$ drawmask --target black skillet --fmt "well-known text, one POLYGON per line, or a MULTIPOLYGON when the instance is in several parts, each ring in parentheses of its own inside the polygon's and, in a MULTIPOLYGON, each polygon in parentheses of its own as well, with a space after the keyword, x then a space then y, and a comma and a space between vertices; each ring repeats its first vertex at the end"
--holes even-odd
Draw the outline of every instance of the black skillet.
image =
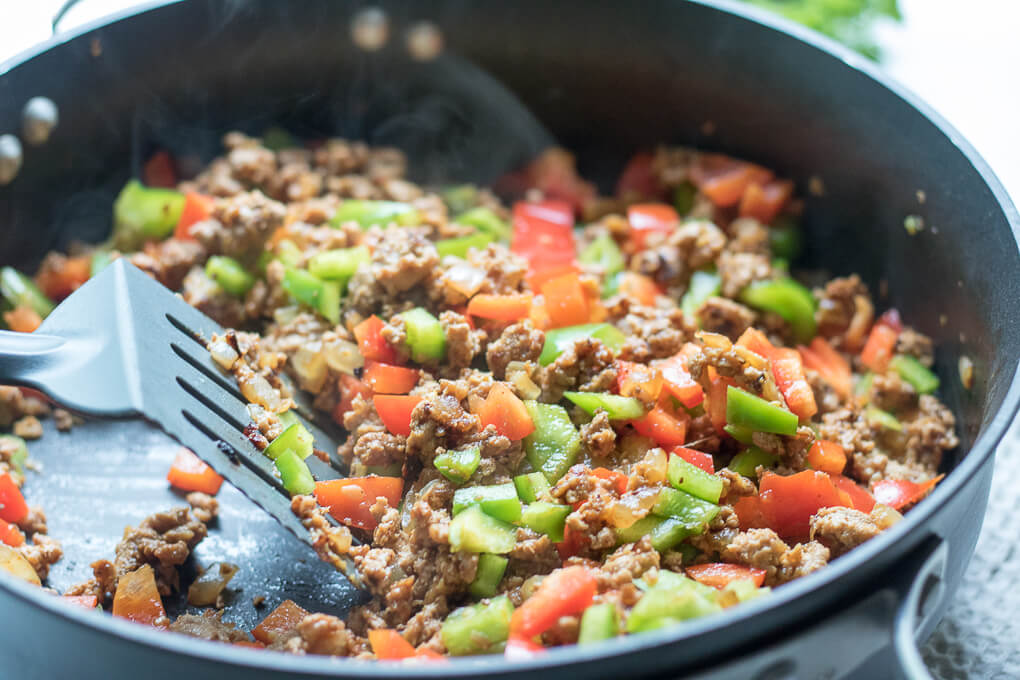
MULTIPOLYGON (((208 161, 222 132, 236 127, 255 133, 276 122, 303 136, 341 135, 406 148, 417 180, 489 180, 554 139, 578 153, 583 173, 610 182, 629 152, 665 141, 716 149, 753 159, 796 179, 807 199, 808 263, 836 274, 858 272, 915 326, 935 337, 943 397, 958 416, 961 447, 946 462, 947 478, 904 522, 821 571, 777 590, 772 597, 676 628, 587 648, 555 649, 534 662, 508 664, 498 658, 411 667, 261 653, 168 635, 65 606, 55 598, 5 579, 0 584, 0 675, 21 678, 214 678, 491 676, 772 678, 925 677, 914 639, 925 639, 939 620, 972 553, 985 509, 995 448, 1018 404, 1020 256, 1012 228, 1020 225, 1016 210, 984 162, 941 118, 862 58, 799 28, 729 2, 495 2, 381 2, 389 21, 389 41, 381 51, 365 52, 350 37, 357 2, 190 1, 154 3, 61 35, 0 66, 0 134, 19 130, 22 105, 32 96, 47 95, 58 107, 61 121, 46 145, 26 146, 20 174, 0 191, 0 263, 32 268, 46 251, 75 238, 100 241, 109 229, 111 201, 124 181, 156 147, 208 161), (428 62, 409 57, 404 32, 425 18, 440 29, 446 47, 428 62), (975 362, 974 388, 962 389, 956 362, 964 354, 975 362), (923 216, 927 229, 910 237, 902 223, 911 214, 923 216), (821 178, 825 196, 806 194, 811 177, 821 178)), ((162 481, 173 451, 171 440, 138 423, 89 423, 67 436, 50 431, 30 449, 46 468, 26 486, 30 502, 43 504, 68 556, 54 570, 50 582, 59 589, 88 576, 88 562, 110 554, 123 526, 178 501, 162 481)), ((342 611, 353 596, 348 586, 233 489, 224 489, 220 526, 195 554, 199 565, 226 558, 243 565, 228 618, 248 627, 285 596, 316 609, 342 611), (266 595, 266 609, 252 607, 254 595, 266 595)))

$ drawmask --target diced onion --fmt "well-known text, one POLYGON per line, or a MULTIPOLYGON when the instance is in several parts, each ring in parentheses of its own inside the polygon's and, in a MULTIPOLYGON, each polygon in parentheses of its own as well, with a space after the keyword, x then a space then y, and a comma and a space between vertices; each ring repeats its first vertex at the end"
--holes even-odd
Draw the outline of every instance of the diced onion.
POLYGON ((731 341, 724 335, 717 333, 705 331, 698 331, 695 336, 699 340, 707 347, 720 349, 724 351, 729 350, 732 346, 731 341))
POLYGON ((239 380, 239 386, 243 395, 247 400, 261 405, 273 412, 277 412, 282 404, 281 396, 262 375, 253 372, 239 380))
POLYGON ((273 318, 276 323, 282 326, 291 322, 300 312, 300 307, 296 305, 280 307, 273 311, 273 318))
POLYGON ((466 297, 471 297, 479 290, 485 281, 486 275, 484 271, 466 264, 462 264, 458 263, 450 267, 445 274, 445 278, 449 283, 452 288, 466 297))
POLYGON ((326 363, 330 369, 342 373, 353 374, 355 369, 364 367, 364 359, 355 343, 337 338, 323 342, 323 351, 326 363))
POLYGON ((239 570, 237 565, 223 562, 210 565, 191 585, 188 590, 188 603, 193 606, 214 606, 222 593, 230 581, 239 570))
POLYGON ((736 344, 733 348, 735 353, 745 361, 746 363, 759 370, 765 370, 768 366, 768 362, 765 358, 745 347, 736 344))
POLYGON ((973 362, 968 355, 961 355, 958 361, 958 370, 962 386, 966 389, 970 390, 973 386, 974 374, 974 367, 973 362))
POLYGON ((874 316, 874 306, 867 295, 855 295, 854 300, 855 311, 847 330, 844 335, 844 349, 854 352, 863 346, 867 334, 871 327, 874 316))
POLYGON ((895 509, 885 505, 876 503, 871 511, 870 516, 881 530, 887 529, 903 519, 903 515, 895 509))
POLYGON ((626 494, 618 501, 613 504, 609 511, 610 524, 618 528, 627 528, 647 515, 658 500, 659 489, 655 487, 644 487, 638 491, 626 494))
POLYGON ((301 346, 289 359, 302 388, 314 393, 321 392, 328 374, 327 362, 323 351, 322 342, 314 341, 301 346))
POLYGON ((541 394, 541 389, 532 379, 526 363, 518 361, 512 361, 507 365, 505 373, 507 381, 514 385, 518 394, 524 399, 529 400, 536 400, 541 394))
POLYGON ((216 363, 226 370, 231 370, 235 363, 240 358, 238 354, 223 337, 216 336, 210 343, 208 348, 213 359, 216 363))

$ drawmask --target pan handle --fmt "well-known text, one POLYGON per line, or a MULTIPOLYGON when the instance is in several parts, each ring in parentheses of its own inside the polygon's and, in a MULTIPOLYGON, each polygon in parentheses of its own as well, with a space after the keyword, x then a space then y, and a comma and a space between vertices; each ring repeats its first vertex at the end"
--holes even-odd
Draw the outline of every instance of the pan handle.
POLYGON ((54 35, 59 32, 59 25, 69 11, 82 0, 65 0, 55 14, 51 22, 51 30, 54 35))
POLYGON ((906 582, 905 594, 902 599, 893 622, 893 644, 895 657, 898 662, 900 676, 906 680, 933 680, 918 649, 918 633, 930 628, 945 590, 945 574, 948 552, 947 542, 932 536, 921 548, 921 563, 918 570, 905 578, 906 582))

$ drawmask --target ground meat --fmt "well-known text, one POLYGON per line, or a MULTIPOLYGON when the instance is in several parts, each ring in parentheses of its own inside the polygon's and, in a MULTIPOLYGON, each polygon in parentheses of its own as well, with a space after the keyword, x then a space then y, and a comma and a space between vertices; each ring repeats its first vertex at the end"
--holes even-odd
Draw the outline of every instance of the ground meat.
POLYGON ((509 562, 500 589, 510 592, 512 597, 520 597, 519 587, 529 578, 550 573, 561 565, 562 561, 557 549, 548 536, 538 533, 526 528, 517 528, 517 544, 508 556, 509 562))
MULTIPOLYGON (((703 346, 699 352, 693 354, 689 359, 688 366, 691 376, 707 390, 709 387, 707 367, 714 367, 720 376, 732 378, 737 386, 759 396, 767 396, 762 393, 766 387, 766 374, 764 370, 756 368, 750 364, 734 350, 703 346)), ((766 395, 770 397, 775 395, 766 395)))
POLYGON ((486 339, 486 333, 482 330, 474 330, 468 320, 464 315, 451 311, 445 311, 440 314, 439 318, 446 341, 446 355, 442 368, 444 373, 451 375, 456 375, 464 368, 470 366, 475 356, 481 352, 486 339))
POLYGON ((59 432, 69 432, 74 424, 74 418, 70 412, 60 408, 56 408, 53 412, 54 423, 59 432))
POLYGON ((719 512, 713 519, 704 533, 692 537, 688 540, 689 544, 698 549, 707 561, 718 561, 734 540, 740 533, 740 524, 738 516, 730 505, 721 505, 719 512))
POLYGON ((19 388, 0 385, 0 427, 8 427, 20 418, 26 415, 42 416, 49 413, 49 406, 43 401, 35 397, 25 396, 19 388))
POLYGON ((745 306, 730 299, 714 296, 707 299, 697 311, 697 316, 700 321, 703 330, 722 334, 735 341, 753 322, 755 318, 754 312, 745 306))
POLYGON ((731 237, 726 249, 732 252, 755 253, 765 255, 770 255, 770 236, 768 227, 764 225, 756 219, 747 217, 734 220, 729 226, 731 237))
POLYGON ((824 414, 818 429, 818 438, 839 443, 852 458, 851 475, 858 480, 867 483, 874 479, 880 479, 885 467, 885 455, 876 452, 875 431, 861 412, 855 408, 842 408, 833 412, 824 414))
POLYGON ((542 389, 541 401, 548 403, 556 403, 562 398, 563 392, 571 390, 599 392, 609 391, 616 381, 617 374, 613 352, 597 339, 586 337, 577 340, 570 346, 552 363, 539 372, 539 383, 542 389))
POLYGON ((595 556, 616 545, 616 535, 610 523, 610 510, 619 499, 619 495, 611 482, 595 475, 589 466, 580 464, 572 466, 563 477, 552 487, 551 495, 560 502, 575 506, 573 511, 567 516, 566 525, 572 533, 587 537, 588 541, 579 552, 580 555, 595 556))
POLYGON ((904 354, 916 357, 923 365, 929 367, 933 366, 934 361, 934 349, 932 340, 927 336, 918 332, 910 327, 905 327, 898 336, 895 351, 898 354, 904 354))
POLYGON ((352 543, 352 536, 350 530, 345 526, 336 526, 326 519, 325 511, 316 501, 313 495, 298 495, 293 497, 291 505, 292 512, 301 519, 302 523, 310 532, 311 544, 320 558, 345 573, 347 569, 347 562, 341 557, 350 551, 352 543))
POLYGON ((906 440, 902 455, 898 460, 913 469, 908 478, 914 481, 925 481, 936 474, 944 452, 957 446, 959 441, 955 433, 955 419, 951 411, 934 397, 930 395, 921 395, 917 416, 903 421, 906 440))
POLYGON ((731 504, 739 498, 745 496, 755 495, 757 490, 754 482, 740 474, 733 471, 725 467, 718 471, 717 476, 724 481, 723 490, 719 501, 721 505, 731 504))
POLYGON ((830 383, 826 380, 817 372, 811 369, 805 369, 805 375, 810 386, 816 402, 819 415, 832 412, 840 408, 841 404, 841 400, 839 395, 830 383))
POLYGON ((287 646, 287 651, 319 655, 350 656, 358 652, 365 651, 366 645, 364 640, 360 639, 348 630, 344 622, 340 619, 334 616, 323 614, 309 614, 303 618, 297 627, 298 636, 290 640, 296 644, 287 646))
POLYGON ((902 412, 913 408, 917 405, 918 396, 912 385, 901 378, 894 370, 886 373, 875 373, 869 394, 871 403, 880 409, 896 413, 902 412))
POLYGON ((269 236, 282 225, 286 212, 285 206, 268 198, 259 191, 252 191, 216 201, 209 219, 196 223, 191 230, 193 235, 209 253, 227 255, 247 262, 255 258, 262 249, 269 236))
POLYGON ((30 538, 36 534, 44 534, 48 533, 46 514, 41 507, 36 506, 32 506, 24 519, 17 523, 17 526, 30 538))
POLYGON ((100 603, 108 602, 115 592, 118 579, 116 568, 110 561, 104 559, 91 563, 94 576, 86 582, 72 586, 64 594, 69 595, 94 595, 100 603))
POLYGON ((681 310, 677 307, 663 308, 632 305, 624 316, 615 323, 617 327, 627 337, 620 353, 620 358, 630 361, 645 362, 651 359, 667 358, 679 352, 684 343, 693 336, 695 328, 691 326, 681 310))
POLYGON ((241 326, 246 318, 245 308, 242 300, 228 293, 222 289, 210 278, 206 275, 204 268, 196 266, 184 277, 181 294, 185 301, 226 328, 236 328, 241 326))
POLYGON ((637 542, 623 545, 607 556, 596 572, 600 594, 620 589, 643 577, 647 572, 658 569, 660 565, 660 553, 652 548, 650 536, 644 536, 637 542))
POLYGON ((367 432, 362 436, 357 438, 354 445, 354 454, 360 463, 367 466, 385 466, 403 463, 404 459, 406 438, 399 435, 394 435, 387 432, 367 432))
POLYGON ((208 525, 214 519, 218 516, 219 510, 219 502, 213 496, 200 492, 192 492, 187 494, 186 500, 191 507, 193 515, 201 522, 208 525))
POLYGON ((466 386, 453 381, 443 380, 438 383, 434 383, 427 392, 422 393, 422 400, 412 413, 411 433, 407 440, 406 448, 408 455, 417 456, 424 465, 431 467, 437 448, 453 449, 463 442, 467 435, 477 431, 479 427, 478 417, 466 410, 461 402, 466 396, 466 386))
POLYGON ((824 545, 815 541, 798 544, 791 549, 772 529, 751 529, 736 535, 721 555, 724 560, 765 570, 766 574, 765 585, 779 585, 822 568, 828 563, 830 552, 824 545))
POLYGON ((603 459, 608 457, 614 452, 616 444, 616 433, 611 425, 606 411, 599 409, 590 422, 581 426, 580 431, 582 446, 589 456, 596 459, 603 459))
POLYGON ((43 434, 42 425, 38 418, 32 415, 26 415, 16 421, 13 426, 13 431, 14 435, 27 440, 35 440, 41 438, 43 434))
POLYGON ((370 266, 361 266, 348 283, 348 305, 364 315, 379 313, 384 319, 417 305, 419 301, 423 302, 426 294, 424 283, 434 274, 439 262, 439 258, 434 246, 420 230, 409 228, 388 229, 375 245, 370 266))
POLYGON ((652 277, 668 289, 679 289, 686 285, 691 273, 714 262, 726 244, 726 235, 714 224, 706 220, 687 221, 670 233, 660 245, 637 252, 630 262, 630 269, 652 277))
POLYGON ((183 614, 177 617, 169 626, 170 631, 206 640, 221 642, 246 642, 251 640, 250 636, 244 631, 237 629, 236 625, 222 620, 223 611, 207 610, 198 615, 190 614, 183 614))
POLYGON ((180 588, 177 567, 184 563, 192 550, 207 534, 206 525, 197 519, 188 508, 182 507, 155 514, 143 520, 138 527, 126 527, 122 541, 115 548, 115 562, 118 578, 147 564, 152 565, 156 573, 157 586, 161 595, 165 596, 180 588))
POLYGON ((540 330, 535 329, 530 321, 523 321, 508 326, 497 339, 489 343, 486 353, 486 359, 489 369, 497 379, 502 379, 505 375, 506 367, 511 361, 528 362, 533 362, 538 360, 544 346, 545 334, 540 330))
POLYGON ((144 271, 168 288, 175 291, 180 288, 187 273, 195 266, 200 264, 205 260, 206 252, 203 246, 196 241, 171 238, 161 241, 150 241, 145 243, 142 250, 129 256, 131 263, 144 271))
POLYGON ((822 290, 815 293, 818 300, 816 315, 819 334, 832 340, 836 346, 841 346, 848 351, 856 351, 862 347, 873 318, 874 309, 867 287, 855 273, 848 277, 837 278, 829 281, 822 290))
POLYGON ((60 560, 63 554, 60 542, 44 534, 36 534, 33 538, 31 543, 26 543, 16 549, 28 561, 39 577, 43 581, 47 578, 50 566, 60 560))
POLYGON ((808 451, 815 440, 815 433, 809 426, 800 426, 794 436, 784 436, 763 432, 754 432, 752 436, 753 444, 767 452, 779 457, 782 466, 788 469, 790 474, 805 469, 808 451))
POLYGON ((772 274, 771 262, 768 256, 756 253, 734 252, 728 250, 721 253, 716 261, 718 272, 722 280, 722 295, 728 298, 736 298, 742 289, 753 282, 768 279, 772 274))
POLYGON ((881 529, 869 515, 854 509, 842 507, 821 508, 810 520, 810 538, 816 540, 828 548, 834 559, 880 533, 881 529))

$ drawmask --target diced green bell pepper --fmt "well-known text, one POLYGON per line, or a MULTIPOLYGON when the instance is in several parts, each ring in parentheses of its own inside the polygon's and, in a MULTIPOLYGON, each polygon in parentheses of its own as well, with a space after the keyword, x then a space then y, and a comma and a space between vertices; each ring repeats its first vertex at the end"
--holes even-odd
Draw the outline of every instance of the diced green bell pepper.
POLYGON ((870 399, 870 393, 874 379, 874 375, 871 371, 858 378, 854 388, 854 394, 859 403, 867 403, 870 399))
POLYGON ((360 265, 370 262, 371 256, 368 249, 362 245, 357 247, 329 250, 317 254, 310 259, 308 265, 309 272, 320 279, 340 281, 344 286, 357 270, 360 265))
POLYGON ((297 268, 303 257, 302 251, 292 240, 286 239, 279 242, 276 246, 275 250, 277 259, 288 268, 297 268))
POLYGON ((707 472, 689 463, 677 455, 670 455, 667 470, 667 477, 670 483, 674 488, 688 493, 696 497, 712 503, 718 503, 721 496, 724 484, 721 477, 707 472))
POLYGON ((566 391, 563 396, 590 415, 594 415, 598 409, 604 409, 611 420, 628 420, 639 419, 645 415, 645 409, 639 399, 604 393, 580 392, 566 391))
POLYGON ((534 432, 525 438, 524 443, 527 459, 533 468, 542 472, 550 484, 555 483, 575 462, 581 446, 580 435, 562 406, 551 404, 545 404, 530 400, 523 402, 535 427, 534 432))
POLYGON ((495 645, 506 640, 509 635, 510 621, 515 607, 506 595, 493 598, 490 601, 460 608, 451 613, 442 624, 441 637, 448 652, 454 656, 461 656, 485 653, 495 645))
POLYGON ((517 530, 513 525, 486 514, 479 505, 472 505, 455 516, 450 522, 449 537, 451 551, 458 552, 505 554, 511 552, 516 544, 516 536, 517 530))
POLYGON ((608 234, 602 234, 591 242, 579 255, 578 259, 582 264, 598 266, 607 277, 623 270, 625 266, 625 259, 615 240, 608 234))
POLYGON ((659 629, 722 610, 720 606, 715 600, 714 595, 692 586, 683 586, 679 587, 672 583, 662 583, 662 573, 660 573, 660 583, 646 591, 631 611, 627 621, 627 632, 636 633, 659 629))
POLYGON ((718 273, 707 271, 695 271, 692 275, 686 291, 681 300, 681 308, 685 315, 695 319, 698 310, 709 298, 720 294, 722 279, 718 273))
POLYGON ((935 391, 939 385, 938 377, 913 356, 905 355, 896 355, 889 361, 889 367, 898 373, 901 378, 911 384, 919 394, 929 394, 935 391))
POLYGON ((564 532, 565 520, 572 510, 571 506, 551 503, 540 501, 535 501, 524 507, 520 520, 521 524, 539 533, 547 535, 554 544, 564 540, 564 532))
POLYGON ((899 432, 903 430, 902 424, 895 416, 890 413, 873 406, 868 406, 865 411, 865 416, 868 422, 873 425, 877 425, 883 428, 899 432))
POLYGON ((583 645, 597 642, 615 637, 619 631, 619 621, 618 614, 615 604, 611 602, 603 602, 589 606, 583 613, 580 624, 578 639, 578 644, 583 645))
POLYGON ((447 206, 450 214, 458 214, 467 211, 476 205, 478 201, 478 190, 476 186, 471 184, 464 184, 445 187, 440 194, 447 206))
POLYGON ((33 280, 11 266, 0 267, 0 295, 14 307, 23 306, 30 308, 42 318, 46 318, 56 305, 36 286, 33 280))
POLYGON ((726 418, 728 423, 754 431, 774 433, 784 435, 794 435, 797 431, 799 420, 794 413, 743 390, 729 385, 727 391, 726 418))
POLYGON ((285 489, 293 495, 304 495, 313 493, 315 488, 315 481, 305 461, 291 449, 286 449, 277 456, 274 463, 280 475, 281 481, 285 489))
POLYGON ((334 324, 338 324, 340 319, 341 297, 342 299, 341 286, 341 282, 337 281, 323 281, 317 308, 319 314, 334 324))
POLYGON ((800 253, 802 248, 802 241, 801 228, 790 218, 780 218, 773 223, 769 229, 769 235, 770 247, 773 254, 788 261, 794 261, 800 253))
POLYGON ((24 464, 28 457, 27 445, 24 439, 14 435, 4 434, 0 434, 0 443, 5 450, 8 450, 8 460, 11 466, 18 472, 24 474, 24 464))
POLYGON ((164 239, 173 232, 182 213, 185 201, 184 195, 176 191, 168 189, 146 187, 136 180, 131 180, 124 186, 113 205, 114 217, 113 243, 120 250, 133 250, 148 240, 164 239))
POLYGON ((448 479, 457 484, 463 484, 474 474, 480 462, 480 448, 476 446, 471 446, 466 448, 445 452, 436 456, 434 460, 434 466, 448 479))
POLYGON ((469 592, 475 597, 481 599, 495 596, 500 582, 508 565, 508 559, 499 555, 483 554, 479 556, 476 576, 469 587, 469 592))
POLYGON ((268 457, 273 460, 277 459, 280 454, 287 450, 292 450, 303 460, 313 453, 313 436, 304 425, 296 421, 287 426, 277 437, 273 439, 263 452, 268 457))
POLYGON ((398 315, 404 322, 407 339, 407 345, 412 358, 419 363, 440 362, 446 355, 446 340, 439 320, 423 308, 419 307, 398 315))
POLYGON ((549 497, 550 485, 543 472, 533 472, 516 476, 513 481, 520 499, 526 503, 533 503, 540 500, 547 500, 549 497))
POLYGON ((694 534, 701 534, 704 529, 718 514, 720 509, 716 504, 697 497, 689 493, 668 487, 662 487, 656 504, 651 511, 656 516, 673 518, 679 521, 694 534))
POLYGON ((322 294, 323 282, 307 271, 295 268, 286 268, 282 282, 282 287, 297 302, 314 309, 318 309, 320 298, 322 294))
POLYGON ((604 299, 617 295, 625 272, 618 272, 616 273, 605 277, 601 289, 601 297, 604 299))
POLYGON ((638 541, 646 535, 650 536, 652 547, 660 552, 664 552, 678 546, 684 539, 701 532, 690 528, 684 521, 674 518, 649 515, 638 520, 629 527, 616 529, 615 533, 619 543, 633 543, 638 541))
POLYGON ((236 260, 227 256, 213 255, 206 261, 205 270, 206 275, 217 283, 221 289, 236 297, 243 297, 255 283, 255 278, 245 270, 243 266, 236 260))
POLYGON ((784 319, 790 326, 799 342, 807 344, 816 334, 815 309, 815 302, 810 290, 791 278, 785 277, 776 279, 757 281, 752 283, 742 290, 739 296, 740 301, 756 309, 775 313, 784 319))
POLYGON ((455 223, 474 227, 481 232, 491 234, 498 240, 504 241, 510 238, 510 229, 508 224, 494 213, 490 208, 480 206, 457 215, 454 219, 455 223))
POLYGON ((453 499, 453 513, 455 517, 472 506, 479 505, 484 513, 501 521, 510 523, 519 521, 521 517, 521 504, 516 491, 515 485, 511 482, 501 484, 460 488, 455 491, 453 499))
POLYGON ((735 440, 740 443, 747 445, 753 444, 753 431, 749 428, 737 426, 732 424, 726 424, 723 429, 727 433, 735 440))
POLYGON ((674 188, 673 195, 673 204, 679 216, 683 217, 691 213, 694 207, 695 200, 697 193, 697 189, 691 182, 684 182, 674 188))
POLYGON ((342 202, 330 222, 331 226, 338 227, 344 223, 352 221, 358 223, 364 230, 376 225, 385 226, 393 222, 399 226, 415 225, 421 223, 421 214, 411 205, 399 202, 350 199, 342 202))
POLYGON ((113 261, 113 255, 111 251, 107 250, 97 250, 92 253, 90 261, 90 276, 93 277, 95 276, 113 261))
POLYGON ((301 423, 296 413, 292 410, 288 410, 277 414, 278 419, 285 429, 291 425, 298 423, 301 423))
POLYGON ((550 330, 546 332, 544 345, 538 362, 544 366, 548 365, 571 346, 576 341, 583 338, 591 337, 599 340, 614 353, 618 353, 626 339, 623 333, 613 326, 607 323, 593 323, 550 330))
POLYGON ((442 258, 448 255, 464 258, 466 257, 470 249, 484 250, 489 244, 496 240, 494 235, 480 231, 473 234, 464 236, 439 240, 435 244, 437 251, 442 258))
POLYGON ((732 593, 736 598, 738 602, 745 602, 767 594, 771 593, 771 588, 767 587, 758 587, 751 579, 737 579, 726 584, 726 586, 722 589, 721 593, 732 593))
POLYGON ((734 456, 727 467, 731 470, 735 472, 751 479, 757 479, 756 471, 757 467, 761 466, 767 469, 775 467, 778 462, 778 457, 763 450, 756 446, 752 446, 740 452, 734 456))

